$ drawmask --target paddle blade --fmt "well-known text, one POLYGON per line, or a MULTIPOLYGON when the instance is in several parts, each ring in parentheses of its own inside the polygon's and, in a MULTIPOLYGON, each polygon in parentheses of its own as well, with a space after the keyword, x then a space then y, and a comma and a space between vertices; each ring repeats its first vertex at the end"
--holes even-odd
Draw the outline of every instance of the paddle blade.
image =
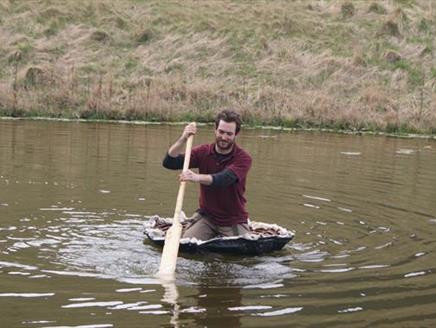
POLYGON ((172 226, 167 230, 165 241, 161 259, 160 268, 158 274, 159 277, 166 279, 174 279, 175 271, 180 240, 182 232, 182 227, 180 223, 174 222, 172 226))

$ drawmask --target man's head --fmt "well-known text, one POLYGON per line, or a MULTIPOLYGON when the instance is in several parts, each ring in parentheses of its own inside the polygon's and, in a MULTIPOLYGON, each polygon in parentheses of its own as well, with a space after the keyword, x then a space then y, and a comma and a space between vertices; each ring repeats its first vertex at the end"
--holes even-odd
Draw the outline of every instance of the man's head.
POLYGON ((227 153, 231 151, 233 147, 235 140, 236 136, 239 132, 241 127, 241 119, 239 114, 231 110, 222 110, 217 116, 215 122, 215 128, 216 148, 219 153, 227 153))
POLYGON ((215 128, 217 129, 220 122, 222 120, 225 122, 230 123, 234 122, 236 127, 235 134, 237 135, 239 132, 241 128, 241 123, 242 123, 240 115, 236 112, 232 110, 223 110, 217 114, 215 121, 215 128))

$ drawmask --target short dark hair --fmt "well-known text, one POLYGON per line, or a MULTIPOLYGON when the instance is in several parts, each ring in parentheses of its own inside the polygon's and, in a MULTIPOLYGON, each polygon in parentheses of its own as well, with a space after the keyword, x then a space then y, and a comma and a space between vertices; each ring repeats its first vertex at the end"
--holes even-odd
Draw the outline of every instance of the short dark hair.
POLYGON ((217 130, 220 121, 222 120, 228 123, 235 122, 236 124, 236 129, 235 134, 238 134, 241 128, 241 126, 242 122, 241 117, 238 113, 233 110, 229 109, 225 109, 227 110, 223 110, 217 114, 215 121, 215 127, 217 130))

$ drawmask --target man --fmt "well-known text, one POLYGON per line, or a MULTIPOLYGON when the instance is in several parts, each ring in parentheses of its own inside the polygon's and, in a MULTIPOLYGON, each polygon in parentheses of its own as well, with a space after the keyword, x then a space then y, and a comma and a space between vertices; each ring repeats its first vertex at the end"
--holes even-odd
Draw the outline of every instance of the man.
MULTIPOLYGON (((198 168, 198 174, 190 170, 183 172, 179 177, 180 181, 188 181, 200 184, 200 191, 199 208, 193 216, 192 222, 183 234, 182 238, 196 238, 200 240, 207 240, 219 236, 233 236, 242 235, 249 232, 247 221, 248 214, 245 208, 246 200, 244 196, 247 174, 251 166, 252 160, 250 155, 236 144, 236 139, 241 127, 241 119, 238 113, 231 110, 224 110, 217 115, 215 122, 215 142, 211 144, 205 144, 193 148, 191 153, 190 168, 198 168)), ((195 124, 191 123, 185 127, 181 136, 169 149, 163 163, 164 167, 175 170, 183 168, 185 144, 189 136, 196 133, 195 124)))

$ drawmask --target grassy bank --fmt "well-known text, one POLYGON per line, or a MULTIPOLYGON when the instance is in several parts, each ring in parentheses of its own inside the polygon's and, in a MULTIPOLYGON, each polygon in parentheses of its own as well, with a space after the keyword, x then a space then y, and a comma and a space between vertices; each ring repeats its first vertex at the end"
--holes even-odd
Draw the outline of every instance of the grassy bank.
POLYGON ((177 121, 186 120, 210 121, 217 108, 232 107, 240 111, 247 123, 303 127, 313 127, 376 131, 436 133, 436 2, 424 0, 355 1, 127 1, 64 1, 58 0, 22 1, 0 0, 0 116, 40 116, 74 118, 177 121))

